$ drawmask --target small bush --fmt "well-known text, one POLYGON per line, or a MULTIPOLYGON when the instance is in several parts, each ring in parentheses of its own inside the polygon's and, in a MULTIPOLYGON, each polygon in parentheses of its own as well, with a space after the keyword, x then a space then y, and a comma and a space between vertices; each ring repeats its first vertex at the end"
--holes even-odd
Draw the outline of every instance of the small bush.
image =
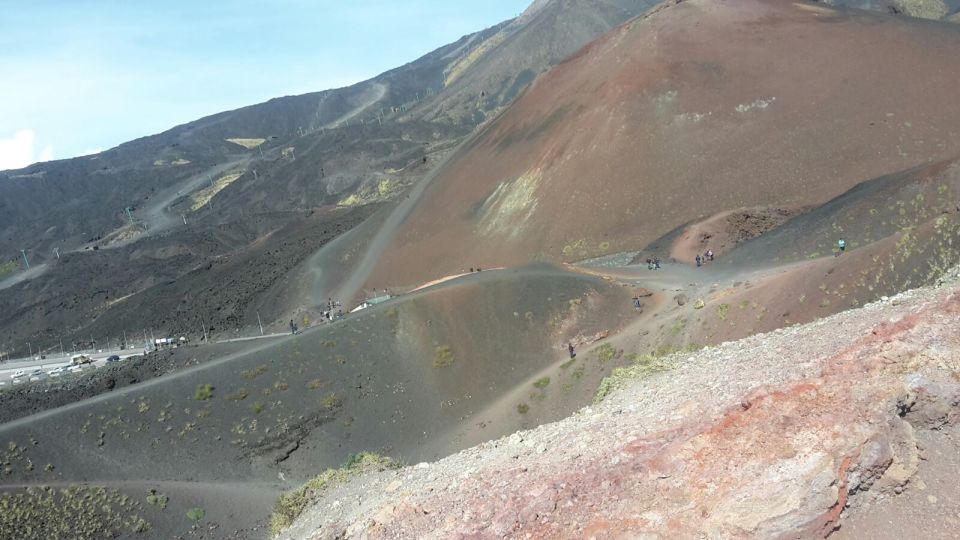
POLYGON ((317 390, 322 388, 327 385, 326 384, 325 382, 320 379, 314 379, 307 384, 308 388, 312 390, 317 390))
POLYGON ((730 305, 725 303, 719 305, 716 309, 717 315, 720 320, 725 321, 729 313, 730 305))
POLYGON ((163 494, 158 494, 155 490, 151 490, 151 494, 147 496, 146 500, 151 506, 156 506, 162 510, 165 510, 167 506, 169 500, 167 496, 163 494))
POLYGON ((622 353, 622 351, 617 351, 610 343, 605 343, 596 350, 595 353, 600 362, 604 363, 619 357, 622 353))
POLYGON ((518 413, 521 414, 526 414, 529 410, 529 406, 525 403, 519 403, 516 407, 518 413))
POLYGON ((251 409, 254 413, 254 414, 258 414, 262 412, 264 408, 264 404, 260 402, 256 402, 252 404, 251 409))
POLYGON ((330 410, 339 407, 342 403, 341 399, 334 393, 330 393, 321 401, 321 405, 326 409, 330 410))
POLYGON ((213 396, 214 387, 209 384, 202 384, 198 385, 195 391, 194 399, 200 401, 205 401, 211 399, 213 396))
POLYGON ((448 367, 454 363, 454 356, 449 346, 436 346, 433 364, 433 368, 443 368, 448 367))
POLYGON ((276 390, 281 392, 287 390, 289 385, 285 382, 283 382, 277 381, 274 386, 276 390))
POLYGON ((199 521, 203 519, 205 515, 205 511, 202 508, 196 507, 188 510, 186 514, 188 518, 194 521, 199 521))
POLYGON ((550 384, 551 380, 550 377, 543 377, 535 382, 534 385, 536 387, 542 389, 546 387, 550 384))
POLYGON ((268 368, 264 365, 262 365, 252 370, 245 370, 241 371, 241 377, 248 380, 252 380, 261 375, 267 372, 268 368))

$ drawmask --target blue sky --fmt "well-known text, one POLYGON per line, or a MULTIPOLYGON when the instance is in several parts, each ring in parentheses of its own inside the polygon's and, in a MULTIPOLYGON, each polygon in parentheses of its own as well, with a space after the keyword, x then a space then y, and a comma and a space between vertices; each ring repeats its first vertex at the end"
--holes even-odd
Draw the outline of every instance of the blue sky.
POLYGON ((530 0, 443 1, 439 0, 274 0, 266 3, 249 0, 168 0, 158 1, 118 0, 13 0, 0 2, 0 170, 45 160, 66 158, 91 153, 213 113, 288 95, 349 85, 405 63, 457 38, 520 14, 530 0))

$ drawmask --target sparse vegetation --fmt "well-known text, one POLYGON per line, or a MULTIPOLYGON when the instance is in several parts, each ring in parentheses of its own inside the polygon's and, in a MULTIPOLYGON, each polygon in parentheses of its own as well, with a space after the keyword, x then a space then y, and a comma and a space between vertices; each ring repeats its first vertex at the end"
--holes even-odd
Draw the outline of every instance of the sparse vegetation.
POLYGON ((325 397, 321 400, 321 404, 325 409, 330 410, 338 407, 342 404, 342 400, 334 393, 330 393, 325 397))
POLYGON ((610 343, 605 343, 597 348, 594 352, 600 362, 605 363, 611 360, 618 358, 622 355, 623 351, 615 349, 610 343))
POLYGON ((312 390, 318 390, 327 385, 323 380, 319 379, 314 379, 307 384, 307 387, 312 390))
POLYGON ((449 346, 436 346, 434 355, 433 364, 433 368, 443 368, 448 367, 454 363, 454 356, 449 346))
POLYGON ((718 318, 722 321, 726 320, 730 309, 730 305, 725 303, 724 303, 717 306, 716 311, 718 318))
POLYGON ((279 381, 274 384, 274 387, 277 391, 282 392, 287 390, 289 386, 286 382, 279 381))
POLYGON ((72 485, 61 489, 46 487, 32 487, 21 490, 9 491, 0 494, 0 537, 22 540, 45 540, 51 538, 109 538, 149 531, 152 525, 137 514, 141 503, 115 490, 102 487, 72 485))
POLYGON ((533 385, 538 388, 542 389, 547 387, 550 383, 551 381, 550 377, 543 377, 535 382, 533 385))
POLYGON ((164 494, 160 494, 155 491, 157 490, 151 490, 149 495, 146 498, 148 504, 158 507, 162 510, 166 509, 168 502, 168 497, 164 494))
POLYGON ((202 384, 197 386, 196 391, 195 389, 194 399, 198 401, 205 401, 210 399, 213 397, 214 387, 210 384, 202 384))
POLYGON ((264 408, 264 404, 260 402, 256 402, 252 404, 251 409, 252 410, 254 414, 258 414, 262 412, 264 408))
POLYGON ((529 410, 529 406, 525 403, 519 403, 516 408, 518 413, 521 414, 526 414, 529 410))
POLYGON ((316 477, 310 480, 300 487, 283 495, 276 501, 271 518, 271 531, 274 536, 278 535, 285 529, 291 525, 316 498, 320 492, 334 484, 342 482, 354 474, 398 468, 398 464, 389 458, 366 452, 348 456, 347 464, 343 467, 338 469, 328 469, 316 477))
POLYGON ((202 520, 205 516, 205 511, 201 508, 195 507, 190 509, 186 512, 186 516, 190 519, 194 521, 198 521, 202 520))
POLYGON ((663 358, 681 350, 676 348, 662 348, 653 354, 637 355, 631 355, 631 359, 634 361, 633 365, 614 369, 610 376, 606 377, 602 380, 594 399, 594 403, 599 403, 616 388, 628 380, 640 379, 670 369, 671 363, 663 358))
POLYGON ((247 380, 252 380, 261 375, 267 372, 268 368, 264 365, 261 365, 254 369, 250 370, 245 370, 241 371, 241 377, 247 380))

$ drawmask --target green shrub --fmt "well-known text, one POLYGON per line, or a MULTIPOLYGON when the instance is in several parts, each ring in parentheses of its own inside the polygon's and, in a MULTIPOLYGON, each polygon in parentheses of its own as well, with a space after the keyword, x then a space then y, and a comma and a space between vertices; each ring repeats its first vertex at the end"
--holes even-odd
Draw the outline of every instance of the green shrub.
POLYGON ((196 507, 188 510, 186 514, 188 518, 194 521, 199 521, 203 519, 205 515, 205 511, 202 508, 196 507))
POLYGON ((198 385, 195 391, 194 399, 200 401, 205 401, 211 399, 213 396, 214 387, 209 384, 202 384, 198 385))
POLYGON ((443 368, 448 367, 454 363, 454 356, 449 346, 436 346, 433 363, 433 368, 443 368))
POLYGON ((529 406, 525 403, 519 403, 516 408, 517 408, 517 412, 520 414, 526 414, 529 410, 529 406))
POLYGON ((330 410, 338 407, 342 404, 342 400, 334 393, 330 393, 325 397, 321 401, 321 405, 326 409, 330 410))
POLYGON ((151 494, 146 497, 147 503, 153 506, 156 506, 162 510, 166 509, 168 502, 168 497, 163 494, 158 494, 155 490, 151 490, 151 494))
POLYGON ((542 389, 546 387, 550 384, 551 380, 550 377, 543 377, 535 382, 534 385, 536 387, 542 389))

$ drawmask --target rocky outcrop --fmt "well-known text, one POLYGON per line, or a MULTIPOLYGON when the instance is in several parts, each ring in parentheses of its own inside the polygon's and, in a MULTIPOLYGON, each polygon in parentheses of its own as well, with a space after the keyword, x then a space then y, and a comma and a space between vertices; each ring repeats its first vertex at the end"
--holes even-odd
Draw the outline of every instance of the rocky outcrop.
POLYGON ((948 283, 908 293, 800 327, 794 327, 670 359, 671 370, 636 380, 625 376, 604 401, 562 421, 471 448, 437 462, 361 477, 325 494, 285 535, 298 538, 362 537, 368 538, 611 537, 675 538, 822 537, 834 530, 845 515, 878 494, 896 496, 912 478, 923 456, 917 444, 917 433, 954 426, 960 410, 960 286, 956 271, 948 283))

